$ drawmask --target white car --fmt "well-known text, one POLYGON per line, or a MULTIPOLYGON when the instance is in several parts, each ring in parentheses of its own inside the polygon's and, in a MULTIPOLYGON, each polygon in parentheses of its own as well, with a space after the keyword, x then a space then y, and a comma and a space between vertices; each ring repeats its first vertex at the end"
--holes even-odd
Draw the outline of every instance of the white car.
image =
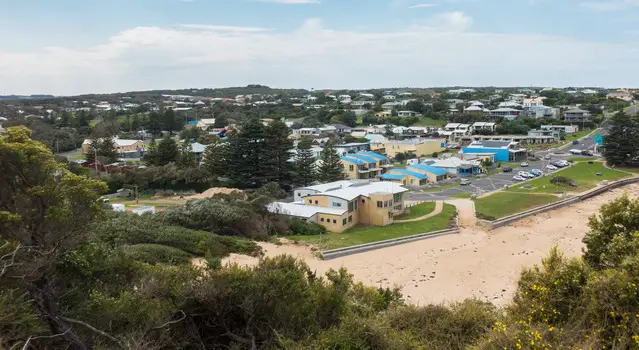
POLYGON ((515 175, 513 178, 513 180, 518 181, 523 181, 527 180, 525 178, 518 175, 515 175))
POLYGON ((557 170, 557 167, 556 167, 552 165, 547 165, 546 168, 547 170, 551 170, 552 171, 557 170))
POLYGON ((529 165, 529 163, 525 162, 523 162, 519 165, 522 167, 528 167, 529 165))
POLYGON ((519 176, 525 178, 533 178, 536 177, 532 174, 528 172, 520 171, 519 171, 517 176, 519 176))

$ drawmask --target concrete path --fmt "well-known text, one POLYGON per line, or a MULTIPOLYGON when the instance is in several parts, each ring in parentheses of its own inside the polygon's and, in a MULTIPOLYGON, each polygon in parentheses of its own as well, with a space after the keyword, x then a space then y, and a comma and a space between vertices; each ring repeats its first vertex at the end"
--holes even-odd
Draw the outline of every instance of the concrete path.
POLYGON ((436 206, 434 210, 430 213, 421 217, 416 218, 412 219, 402 220, 394 220, 394 223, 403 223, 419 221, 427 219, 432 217, 441 213, 443 209, 443 202, 441 201, 436 201, 436 206))
POLYGON ((454 205, 457 209, 459 218, 459 226, 462 228, 470 228, 475 226, 476 222, 475 204, 473 200, 467 199, 446 200, 446 204, 454 205))

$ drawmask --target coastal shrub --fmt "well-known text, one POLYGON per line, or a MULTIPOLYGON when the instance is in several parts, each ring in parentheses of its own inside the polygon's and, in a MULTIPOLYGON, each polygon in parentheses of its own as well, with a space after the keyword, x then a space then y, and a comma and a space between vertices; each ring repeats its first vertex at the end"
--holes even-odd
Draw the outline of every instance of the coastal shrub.
POLYGON ((326 233, 326 228, 314 222, 310 222, 305 220, 299 219, 292 219, 290 225, 291 231, 296 235, 317 235, 326 233))
POLYGON ((567 177, 563 176, 555 176, 550 179, 550 183, 557 186, 562 186, 566 187, 571 186, 575 186, 575 182, 571 179, 567 177))
POLYGON ((138 245, 131 245, 123 246, 119 249, 125 254, 125 256, 134 260, 141 261, 150 264, 156 264, 160 263, 164 264, 175 265, 188 263, 191 258, 191 255, 179 249, 162 245, 154 244, 140 244, 138 245))
POLYGON ((493 221, 497 220, 497 218, 493 216, 481 213, 482 212, 477 212, 476 215, 477 218, 480 219, 489 221, 493 221))

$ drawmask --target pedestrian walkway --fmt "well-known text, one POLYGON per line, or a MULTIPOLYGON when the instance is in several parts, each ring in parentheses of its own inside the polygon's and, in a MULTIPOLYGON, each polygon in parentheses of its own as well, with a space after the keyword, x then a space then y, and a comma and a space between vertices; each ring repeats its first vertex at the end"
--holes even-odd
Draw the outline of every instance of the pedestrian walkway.
POLYGON ((403 220, 394 220, 394 223, 403 223, 419 221, 427 219, 432 217, 441 213, 443 209, 443 202, 441 201, 436 201, 436 206, 434 210, 430 213, 421 217, 411 219, 403 220))

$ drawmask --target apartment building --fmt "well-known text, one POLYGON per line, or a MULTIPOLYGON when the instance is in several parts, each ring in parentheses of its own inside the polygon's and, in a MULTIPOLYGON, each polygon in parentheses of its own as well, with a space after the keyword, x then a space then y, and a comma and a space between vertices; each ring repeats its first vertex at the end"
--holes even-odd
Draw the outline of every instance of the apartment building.
POLYGON ((541 125, 540 129, 545 130, 549 130, 556 131, 568 134, 575 133, 579 131, 579 126, 577 125, 541 125))
POLYGON ((356 180, 369 179, 373 179, 386 172, 386 170, 392 166, 387 156, 378 154, 378 153, 367 151, 349 154, 340 157, 343 165, 343 172, 346 178, 356 180))
POLYGON ((442 138, 415 138, 398 141, 389 140, 385 142, 371 145, 371 149, 385 154, 390 157, 395 157, 397 153, 407 153, 413 156, 419 157, 424 156, 428 156, 436 152, 443 152, 446 148, 446 140, 442 138))
POLYGON ((567 122, 582 122, 589 121, 590 119, 591 114, 589 111, 581 109, 574 109, 564 112, 564 120, 567 122))
POLYGON ((351 183, 337 182, 297 189, 295 193, 303 193, 308 195, 294 198, 298 201, 292 203, 274 202, 268 205, 266 209, 271 212, 290 216, 317 223, 325 227, 328 231, 341 233, 359 224, 365 225, 384 226, 392 224, 395 216, 400 215, 405 210, 403 194, 409 190, 396 183, 389 182, 351 183))

